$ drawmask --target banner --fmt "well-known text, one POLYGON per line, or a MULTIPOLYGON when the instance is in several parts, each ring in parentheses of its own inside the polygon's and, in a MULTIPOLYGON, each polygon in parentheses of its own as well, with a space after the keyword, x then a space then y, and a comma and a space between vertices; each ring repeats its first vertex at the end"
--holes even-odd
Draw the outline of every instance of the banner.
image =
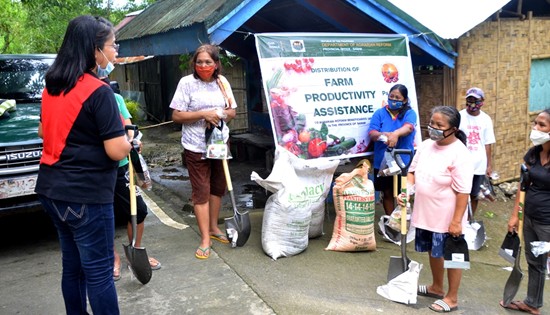
MULTIPOLYGON (((372 154, 366 151, 370 141, 367 132, 372 115, 377 109, 386 106, 390 88, 397 83, 405 85, 408 89, 408 95, 411 106, 418 116, 418 110, 413 72, 407 35, 394 34, 272 33, 255 34, 255 36, 266 100, 268 105, 275 143, 282 146, 303 159, 322 158, 338 159, 363 156, 372 154)), ((421 140, 419 129, 414 143, 418 144, 421 140)))

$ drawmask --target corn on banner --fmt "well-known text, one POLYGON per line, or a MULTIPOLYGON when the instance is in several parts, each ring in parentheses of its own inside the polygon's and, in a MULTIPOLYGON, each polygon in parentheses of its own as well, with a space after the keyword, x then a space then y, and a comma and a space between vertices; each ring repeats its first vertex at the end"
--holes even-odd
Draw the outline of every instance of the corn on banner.
MULTIPOLYGON (((394 34, 273 33, 255 34, 264 90, 269 111, 275 142, 303 159, 320 158, 348 158, 368 155, 367 148, 370 141, 367 134, 370 119, 376 110, 386 105, 390 88, 397 83, 405 85, 408 89, 410 105, 419 117, 413 72, 407 35, 394 34)), ((421 141, 419 129, 417 129, 415 141, 417 145, 421 141)))

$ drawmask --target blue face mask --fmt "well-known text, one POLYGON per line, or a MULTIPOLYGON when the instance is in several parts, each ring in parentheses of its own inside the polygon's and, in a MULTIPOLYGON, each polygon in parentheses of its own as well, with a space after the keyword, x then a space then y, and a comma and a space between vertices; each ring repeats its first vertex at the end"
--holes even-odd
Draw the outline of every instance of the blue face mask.
MULTIPOLYGON (((97 75, 99 78, 108 77, 109 74, 114 70, 114 66, 112 62, 110 60, 105 69, 101 68, 101 67, 98 63, 97 71, 97 75)), ((108 59, 107 58, 101 50, 100 51, 106 59, 108 59)))
POLYGON ((402 108, 404 104, 404 102, 403 101, 399 101, 390 99, 388 99, 388 105, 390 110, 398 110, 402 108))

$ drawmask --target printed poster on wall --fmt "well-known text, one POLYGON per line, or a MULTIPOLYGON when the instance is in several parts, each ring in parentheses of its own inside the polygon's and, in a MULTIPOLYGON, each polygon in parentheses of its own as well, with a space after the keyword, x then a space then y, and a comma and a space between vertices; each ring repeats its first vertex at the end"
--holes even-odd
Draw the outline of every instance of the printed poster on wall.
MULTIPOLYGON (((376 110, 387 105, 387 100, 390 88, 397 83, 405 85, 408 89, 411 106, 418 116, 417 98, 407 35, 393 34, 271 33, 255 34, 261 72, 275 142, 303 159, 323 158, 338 159, 364 156, 372 153, 367 151, 369 140, 367 132, 371 117, 376 110)), ((416 132, 415 144, 421 143, 420 132, 416 132)))

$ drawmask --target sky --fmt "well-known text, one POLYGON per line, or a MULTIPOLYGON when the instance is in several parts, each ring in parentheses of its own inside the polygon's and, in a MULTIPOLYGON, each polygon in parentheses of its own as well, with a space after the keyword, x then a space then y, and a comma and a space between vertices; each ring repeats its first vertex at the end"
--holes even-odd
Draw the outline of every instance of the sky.
POLYGON ((512 0, 461 0, 459 1, 453 0, 388 0, 393 4, 401 9, 441 37, 448 39, 453 39, 459 37, 485 20, 501 8, 512 0))
MULTIPOLYGON (((129 1, 125 0, 113 0, 113 6, 116 8, 121 8, 129 1)), ((140 4, 143 2, 140 0, 135 0, 134 2, 139 5, 140 4)), ((103 0, 106 6, 107 0, 103 0)))

